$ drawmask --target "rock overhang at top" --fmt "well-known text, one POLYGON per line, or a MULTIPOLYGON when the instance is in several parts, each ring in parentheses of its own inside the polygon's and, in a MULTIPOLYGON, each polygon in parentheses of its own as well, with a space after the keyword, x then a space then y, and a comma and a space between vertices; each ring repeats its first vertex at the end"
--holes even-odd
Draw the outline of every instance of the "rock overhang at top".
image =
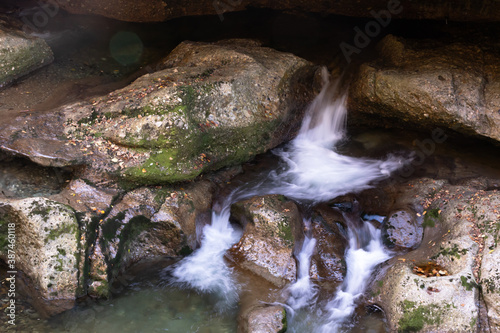
POLYGON ((279 0, 215 0, 187 1, 150 0, 146 1, 126 0, 109 0, 105 1, 93 0, 43 0, 51 5, 56 4, 61 8, 73 14, 85 14, 98 15, 129 22, 158 22, 180 17, 206 15, 218 15, 222 22, 225 13, 240 11, 250 8, 263 8, 276 10, 332 14, 355 17, 373 17, 372 11, 378 13, 387 9, 392 4, 399 3, 403 9, 396 17, 402 19, 424 19, 462 21, 498 21, 500 17, 500 3, 495 0, 468 1, 464 0, 455 1, 449 0, 423 1, 371 0, 363 0, 354 2, 350 0, 341 0, 333 2, 327 1, 279 0))

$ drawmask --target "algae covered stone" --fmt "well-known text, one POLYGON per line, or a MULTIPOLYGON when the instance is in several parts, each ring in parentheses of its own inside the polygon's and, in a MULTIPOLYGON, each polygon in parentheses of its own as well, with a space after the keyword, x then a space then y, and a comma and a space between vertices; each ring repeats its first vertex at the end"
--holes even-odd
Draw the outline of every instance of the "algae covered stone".
POLYGON ((292 54, 277 51, 247 40, 231 40, 212 43, 182 42, 159 66, 162 70, 144 75, 124 88, 90 100, 69 104, 48 112, 17 115, 0 124, 0 144, 9 152, 24 156, 44 166, 65 166, 86 165, 104 178, 113 178, 140 185, 153 185, 191 180, 202 173, 240 164, 289 140, 297 133, 307 104, 313 99, 318 83, 316 66, 292 54))
POLYGON ((18 200, 2 199, 0 203, 0 219, 1 241, 0 257, 6 261, 8 257, 8 249, 6 239, 9 225, 14 227, 15 241, 14 247, 15 255, 15 268, 23 273, 31 280, 34 304, 38 311, 44 315, 53 315, 72 308, 76 297, 82 287, 79 278, 82 273, 79 269, 82 257, 79 226, 74 212, 70 207, 54 201, 43 198, 29 198, 18 200))
POLYGON ((39 68, 49 64, 53 61, 53 55, 51 49, 43 39, 32 37, 27 35, 20 31, 3 30, 0 25, 0 87, 5 85, 20 77, 21 77, 39 68))
POLYGON ((246 227, 242 239, 228 251, 228 257, 238 265, 260 276, 274 284, 281 287, 290 282, 294 281, 296 277, 296 264, 293 255, 293 247, 296 239, 298 238, 302 220, 297 206, 291 201, 279 195, 269 195, 265 196, 259 196, 234 204, 231 208, 232 218, 246 227))
POLYGON ((173 181, 191 179, 205 170, 213 170, 224 166, 238 164, 281 143, 286 137, 286 130, 290 128, 290 122, 296 115, 296 105, 289 104, 294 75, 310 65, 305 61, 292 55, 261 47, 236 44, 211 44, 184 42, 176 48, 165 61, 170 68, 141 78, 130 87, 151 85, 155 88, 139 101, 123 105, 117 113, 110 110, 111 123, 119 126, 102 127, 103 136, 117 143, 137 149, 147 149, 150 153, 141 164, 125 170, 124 175, 135 181, 144 182, 173 181))

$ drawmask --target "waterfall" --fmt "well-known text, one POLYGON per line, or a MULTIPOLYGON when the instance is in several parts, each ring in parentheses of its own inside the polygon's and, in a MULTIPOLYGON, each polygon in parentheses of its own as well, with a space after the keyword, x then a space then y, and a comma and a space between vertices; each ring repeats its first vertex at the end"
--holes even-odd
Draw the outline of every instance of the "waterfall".
POLYGON ((325 307, 328 313, 324 324, 321 325, 321 332, 328 333, 339 331, 346 318, 352 315, 355 309, 356 301, 364 292, 370 276, 374 268, 378 265, 391 257, 384 249, 381 239, 381 231, 375 228, 371 223, 365 222, 364 226, 359 232, 366 233, 365 238, 369 240, 365 247, 360 247, 356 233, 349 229, 349 246, 346 252, 345 259, 347 269, 347 273, 342 284, 338 289, 335 297, 325 307))
POLYGON ((216 307, 221 311, 235 304, 238 299, 237 289, 231 278, 231 273, 225 262, 223 257, 225 252, 233 244, 238 241, 241 235, 231 227, 229 222, 231 201, 226 201, 220 213, 212 212, 212 223, 204 227, 201 247, 193 254, 185 259, 172 271, 172 275, 177 283, 183 283, 202 292, 215 295, 218 300, 216 307))
POLYGON ((273 170, 269 176, 273 181, 272 193, 282 194, 299 201, 323 202, 351 192, 359 192, 371 187, 374 181, 385 179, 394 171, 401 167, 404 162, 399 158, 391 156, 384 160, 378 160, 366 158, 359 158, 342 155, 337 152, 335 145, 345 137, 345 131, 347 111, 345 104, 346 100, 346 93, 339 95, 338 89, 339 81, 332 83, 327 82, 320 93, 311 104, 307 111, 299 134, 287 147, 273 151, 285 162, 285 167, 280 170, 273 170))
MULTIPOLYGON (((220 212, 212 214, 212 224, 204 227, 201 247, 190 256, 182 260, 172 271, 173 282, 183 284, 200 291, 219 295, 219 306, 231 306, 237 302, 237 288, 223 257, 226 250, 239 239, 240 235, 229 223, 230 207, 232 203, 255 195, 282 194, 297 201, 310 204, 327 201, 343 194, 358 192, 371 187, 373 182, 386 178, 405 163, 402 159, 390 156, 383 160, 351 157, 339 154, 336 150, 336 145, 345 138, 345 128, 347 111, 345 106, 346 94, 339 94, 338 83, 329 83, 324 69, 324 87, 308 109, 298 136, 283 148, 273 151, 283 161, 282 166, 264 176, 258 184, 237 189, 226 199, 220 212)), ((363 293, 367 279, 374 267, 388 258, 380 241, 380 232, 367 222, 360 230, 353 230, 353 225, 349 229, 349 246, 346 253, 347 275, 343 284, 337 291, 336 296, 322 309, 317 309, 318 320, 312 324, 316 331, 335 332, 346 318, 353 313, 356 300, 363 293)), ((289 287, 290 295, 287 306, 293 310, 302 309, 314 302, 317 292, 316 288, 309 278, 309 267, 316 240, 307 234, 298 257, 299 265, 298 280, 289 287)), ((310 326, 307 330, 290 327, 291 331, 302 332, 309 331, 310 326)))
MULTIPOLYGON (((287 303, 293 311, 301 309, 309 305, 315 301, 317 294, 317 289, 311 281, 310 279, 309 272, 311 263, 311 259, 316 245, 316 239, 309 236, 306 236, 303 242, 301 250, 297 257, 299 265, 296 282, 289 287, 290 295, 287 303)), ((310 225, 310 221, 306 220, 304 222, 306 226, 310 225)))

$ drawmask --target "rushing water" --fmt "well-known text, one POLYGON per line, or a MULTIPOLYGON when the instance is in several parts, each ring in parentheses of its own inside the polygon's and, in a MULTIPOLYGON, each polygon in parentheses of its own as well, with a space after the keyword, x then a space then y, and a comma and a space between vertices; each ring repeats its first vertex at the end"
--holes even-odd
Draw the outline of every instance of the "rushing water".
POLYGON ((362 295, 365 290, 368 279, 374 269, 377 265, 390 258, 390 256, 385 250, 381 241, 381 231, 377 229, 369 223, 365 223, 362 233, 365 233, 369 243, 364 246, 360 246, 357 237, 352 229, 349 229, 349 247, 346 253, 345 259, 347 267, 347 273, 343 283, 337 291, 335 298, 328 302, 326 309, 328 312, 326 323, 322 324, 321 332, 336 332, 341 328, 345 319, 352 315, 355 309, 357 299, 362 295))
MULTIPOLYGON (((182 261, 171 271, 172 283, 181 286, 185 286, 207 293, 217 295, 217 308, 224 309, 233 307, 238 299, 238 289, 223 258, 225 251, 240 238, 240 233, 233 228, 229 222, 231 203, 256 195, 275 194, 282 194, 305 204, 309 204, 327 201, 341 195, 366 189, 375 181, 386 178, 404 163, 400 158, 390 156, 384 160, 350 157, 339 154, 334 147, 345 137, 346 112, 344 95, 339 94, 337 84, 329 84, 325 70, 323 77, 325 81, 323 89, 308 109, 299 135, 285 147, 274 152, 284 162, 281 167, 268 173, 256 184, 237 189, 225 200, 219 212, 213 212, 212 223, 204 228, 201 247, 190 256, 182 261)), ((316 240, 307 234, 298 257, 299 268, 297 281, 289 287, 290 296, 286 305, 291 315, 290 330, 298 332, 315 331, 334 332, 340 329, 345 319, 352 315, 356 305, 356 301, 364 291, 367 279, 375 266, 389 258, 380 241, 380 231, 375 229, 371 224, 362 221, 361 225, 353 222, 348 228, 349 246, 346 253, 347 275, 344 282, 338 289, 334 298, 322 307, 314 306, 317 294, 317 288, 309 279, 309 267, 316 240), (299 315, 295 316, 297 310, 301 310, 299 315), (303 320, 305 315, 309 320, 303 320)))

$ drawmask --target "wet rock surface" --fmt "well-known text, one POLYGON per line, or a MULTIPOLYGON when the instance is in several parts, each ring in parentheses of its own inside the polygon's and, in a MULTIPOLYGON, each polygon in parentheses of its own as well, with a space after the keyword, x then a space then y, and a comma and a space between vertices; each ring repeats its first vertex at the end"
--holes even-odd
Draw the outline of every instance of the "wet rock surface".
POLYGON ((311 90, 315 68, 308 62, 293 55, 262 47, 251 41, 237 40, 211 44, 205 43, 183 42, 164 60, 167 69, 143 76, 127 87, 92 101, 65 106, 50 113, 21 115, 3 124, 0 142, 4 150, 26 156, 37 163, 48 166, 87 165, 108 175, 118 176, 139 184, 153 184, 193 179, 203 172, 241 163, 291 138, 298 128, 305 106, 313 97, 311 90))
POLYGON ((281 306, 275 306, 258 306, 249 311, 243 321, 246 325, 241 328, 241 332, 250 333, 275 333, 286 332, 287 328, 286 315, 285 309, 281 306))
POLYGON ((382 238, 383 236, 385 245, 392 249, 399 250, 407 249, 408 250, 417 248, 420 244, 423 236, 423 226, 417 222, 415 213, 410 210, 397 210, 392 212, 391 212, 382 225, 382 238))
POLYGON ((90 255, 90 286, 89 293, 98 296, 105 296, 109 294, 111 284, 121 274, 126 273, 129 267, 139 263, 161 257, 178 258, 190 254, 198 245, 197 233, 203 225, 210 222, 211 217, 209 213, 212 202, 212 195, 215 185, 209 181, 200 182, 186 185, 186 188, 179 187, 138 188, 127 193, 113 204, 108 214, 98 222, 95 244, 90 255))
MULTIPOLYGON (((349 109, 369 122, 381 116, 394 125, 402 127, 409 123, 415 126, 428 128, 445 127, 469 135, 476 135, 500 141, 499 123, 500 117, 498 111, 500 107, 500 78, 499 55, 487 47, 483 47, 463 43, 443 44, 436 42, 418 42, 388 35, 378 45, 380 57, 376 62, 362 64, 350 90, 349 109)), ((436 135, 436 141, 442 140, 442 136, 436 135)))
POLYGON ((39 68, 50 64, 53 60, 53 54, 51 49, 43 39, 26 35, 24 32, 10 29, 4 26, 0 17, 0 47, 0 88, 25 75, 39 68))
POLYGON ((26 285, 29 289, 33 304, 42 316, 51 316, 72 308, 77 297, 82 295, 84 290, 84 281, 81 263, 84 257, 84 244, 80 244, 80 230, 75 213, 71 207, 62 204, 45 198, 29 198, 25 199, 0 199, 1 258, 8 263, 8 249, 15 250, 15 268, 21 271, 27 281, 26 285), (9 229, 15 237, 15 243, 9 242, 9 229))
POLYGON ((0 153, 0 195, 7 198, 17 198, 41 196, 49 196, 61 192, 63 187, 69 182, 72 176, 72 171, 59 168, 49 168, 40 166, 25 159, 19 159, 0 153))
POLYGON ((380 271, 374 279, 372 286, 372 302, 379 304, 385 311, 391 329, 403 331, 418 331, 427 332, 455 330, 473 332, 490 329, 495 330, 495 321, 498 316, 496 308, 495 269, 492 264, 496 247, 495 243, 498 236, 498 192, 479 190, 473 187, 463 186, 455 186, 444 183, 421 179, 406 185, 405 195, 397 197, 401 202, 412 203, 421 208, 423 213, 417 213, 417 218, 423 218, 422 224, 425 228, 423 241, 417 249, 391 259, 384 270, 380 271), (488 310, 487 319, 482 317, 479 298, 483 298, 488 310), (426 267, 429 262, 437 267, 431 272, 419 273, 418 267, 426 267), (423 196, 412 194, 416 187, 423 196), (425 195, 424 187, 430 189, 425 195))
MULTIPOLYGON (((312 235, 317 241, 315 251, 312 257, 310 277, 322 281, 342 282, 346 272, 346 268, 343 260, 347 242, 345 236, 345 230, 339 222, 327 224, 325 221, 337 213, 325 205, 316 211, 316 216, 311 220, 312 235)), ((339 220, 343 220, 340 216, 339 220)))
POLYGON ((297 207, 294 203, 279 195, 270 195, 257 197, 231 205, 231 217, 244 227, 244 232, 241 240, 228 251, 228 257, 238 265, 262 277, 276 285, 281 287, 290 282, 294 281, 296 277, 296 263, 293 257, 293 246, 300 233, 302 220, 297 207))

